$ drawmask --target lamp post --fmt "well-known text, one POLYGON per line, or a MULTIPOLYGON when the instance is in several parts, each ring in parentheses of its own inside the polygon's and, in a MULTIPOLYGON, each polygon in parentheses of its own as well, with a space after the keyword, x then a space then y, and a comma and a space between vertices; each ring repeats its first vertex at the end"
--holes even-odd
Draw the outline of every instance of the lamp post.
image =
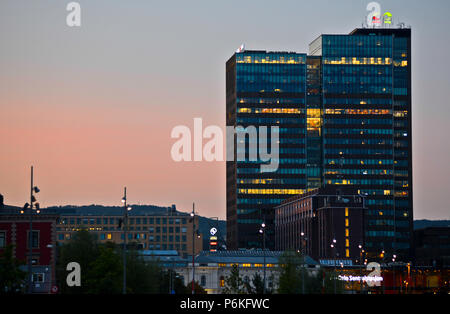
POLYGON ((263 238, 263 294, 265 294, 266 288, 266 257, 265 240, 266 236, 264 235, 266 234, 265 229, 266 225, 265 222, 263 222, 259 231, 263 238))
POLYGON ((128 207, 127 204, 126 187, 124 187, 124 195, 122 199, 123 207, 124 211, 123 222, 123 232, 124 236, 123 249, 123 289, 122 293, 126 295, 126 260, 126 253, 127 233, 128 212, 132 209, 129 205, 128 207))
POLYGON ((397 256, 395 255, 397 254, 393 254, 392 263, 393 261, 392 265, 393 269, 393 290, 395 293, 396 288, 395 283, 395 261, 397 256))
POLYGON ((361 244, 359 245, 358 246, 360 250, 360 293, 361 295, 363 291, 362 290, 362 254, 364 250, 363 251, 362 246, 361 244))
POLYGON ((336 294, 336 263, 337 263, 336 256, 336 239, 333 239, 332 242, 332 244, 330 245, 333 250, 334 254, 334 294, 336 294))
MULTIPOLYGON (((39 193, 40 191, 38 187, 33 185, 33 166, 31 166, 31 174, 30 197, 30 204, 26 203, 21 213, 24 213, 24 211, 29 205, 30 210, 29 233, 29 242, 28 246, 29 251, 28 266, 28 293, 33 293, 32 276, 33 278, 32 269, 32 263, 33 257, 32 259, 33 241, 33 203, 37 201, 32 193, 39 193)), ((35 204, 36 209, 36 213, 40 212, 38 203, 35 204)))
MULTIPOLYGON (((382 255, 381 259, 382 257, 381 262, 381 272, 382 274, 382 270, 384 263, 385 265, 385 251, 383 248, 381 255, 382 255)), ((382 287, 383 287, 382 289, 384 295, 385 292, 385 283, 383 280, 382 287)))
POLYGON ((192 285, 191 289, 192 294, 195 294, 195 289, 194 285, 195 281, 195 203, 193 203, 193 207, 192 211, 190 215, 192 220, 193 225, 192 230, 192 285))
POLYGON ((305 233, 303 232, 301 232, 301 246, 302 264, 302 293, 305 294, 305 278, 304 273, 305 269, 305 260, 304 247, 303 243, 304 239, 306 242, 305 233))

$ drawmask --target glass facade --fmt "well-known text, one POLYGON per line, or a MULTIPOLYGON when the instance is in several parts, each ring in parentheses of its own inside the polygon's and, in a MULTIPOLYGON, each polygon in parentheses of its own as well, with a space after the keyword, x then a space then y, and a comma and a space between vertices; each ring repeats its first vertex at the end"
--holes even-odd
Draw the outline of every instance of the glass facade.
POLYGON ((316 48, 320 46, 322 62, 323 106, 323 184, 356 186, 362 194, 367 194, 366 203, 368 210, 365 221, 365 241, 364 245, 373 257, 380 256, 383 250, 389 255, 409 256, 411 247, 412 217, 412 206, 411 127, 410 112, 411 108, 410 87, 410 29, 385 30, 380 30, 358 29, 348 35, 322 35, 316 42, 316 48))
POLYGON ((271 209, 290 196, 325 185, 345 185, 354 187, 366 196, 365 201, 368 208, 365 218, 365 247, 373 256, 380 255, 383 250, 389 254, 409 256, 411 247, 412 219, 411 108, 411 29, 357 29, 348 35, 322 35, 310 44, 310 55, 303 54, 248 51, 237 53, 227 62, 227 125, 278 125, 280 129, 280 167, 276 173, 259 173, 259 162, 227 162, 227 222, 228 242, 233 247, 260 247, 257 232, 264 215, 274 218, 271 209))
MULTIPOLYGON (((234 241, 228 241, 229 248, 258 248, 262 246, 262 238, 257 234, 263 221, 269 226, 273 225, 273 207, 293 195, 303 193, 306 188, 306 153, 305 149, 306 143, 306 54, 257 51, 246 51, 234 55, 227 64, 227 125, 235 127, 238 134, 241 128, 267 126, 269 131, 271 126, 278 126, 279 148, 278 169, 273 172, 262 173, 260 169, 261 159, 250 160, 248 152, 250 143, 255 140, 245 135, 245 160, 232 162, 228 162, 227 170, 229 175, 228 194, 230 193, 227 219, 228 223, 228 239, 236 237, 234 241)), ((274 246, 274 228, 266 228, 266 246, 270 248, 274 246)), ((267 133, 268 147, 271 147, 271 136, 267 133)), ((238 154, 240 148, 235 145, 238 154)))

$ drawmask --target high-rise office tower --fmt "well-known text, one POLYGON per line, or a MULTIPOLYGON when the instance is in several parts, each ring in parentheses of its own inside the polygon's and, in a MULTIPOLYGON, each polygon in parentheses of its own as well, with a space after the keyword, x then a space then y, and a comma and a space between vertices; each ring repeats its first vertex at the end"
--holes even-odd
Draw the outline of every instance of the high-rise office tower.
POLYGON ((400 256, 410 256, 413 217, 412 207, 411 90, 411 29, 368 28, 356 29, 348 35, 322 35, 310 44, 310 55, 321 56, 322 88, 322 110, 323 123, 322 127, 323 185, 352 185, 358 187, 361 193, 367 194, 366 203, 368 210, 365 216, 365 241, 364 245, 373 257, 380 256, 383 250, 386 258, 391 259, 393 254, 400 256))
MULTIPOLYGON (((258 233, 262 222, 266 222, 265 236, 266 248, 274 248, 273 208, 286 198, 305 192, 306 186, 305 165, 306 159, 305 146, 306 54, 280 52, 244 51, 235 53, 226 63, 226 98, 227 110, 226 125, 246 128, 250 126, 278 126, 279 148, 278 169, 273 172, 260 172, 261 160, 251 161, 248 152, 248 143, 255 140, 246 135, 246 159, 241 161, 236 159, 227 162, 227 247, 232 249, 245 248, 258 248, 263 246, 262 236, 258 233)), ((269 141, 272 135, 267 134, 269 141)))
MULTIPOLYGON (((309 55, 305 57, 305 74, 299 72, 297 80, 305 79, 304 102, 295 107, 302 113, 297 125, 292 125, 293 130, 299 129, 296 135, 305 134, 303 150, 298 157, 302 159, 294 166, 292 180, 302 180, 307 185, 301 185, 296 189, 310 189, 328 185, 346 185, 354 187, 362 194, 366 194, 365 233, 363 245, 372 257, 380 257, 383 250, 385 259, 391 259, 393 254, 399 257, 410 256, 412 243, 413 203, 412 182, 411 97, 411 30, 404 28, 358 28, 347 35, 321 35, 311 43, 309 55)), ((261 85, 274 81, 270 71, 262 76, 246 72, 232 64, 234 59, 245 56, 245 52, 236 54, 227 62, 227 125, 233 125, 234 119, 239 118, 241 105, 239 95, 252 85, 261 85), (235 84, 240 76, 241 85, 235 84)), ((228 242, 251 247, 246 241, 250 236, 250 229, 240 228, 240 223, 246 220, 244 208, 240 207, 239 163, 227 163, 227 196, 228 242)), ((279 197, 267 195, 267 204, 279 203, 279 197)), ((258 180, 263 178, 261 173, 253 173, 252 180, 258 180)), ((254 203, 252 208, 256 213, 263 205, 259 203, 254 203)), ((280 181, 279 189, 287 188, 287 181, 280 181)), ((280 95, 287 91, 278 87, 280 95)))

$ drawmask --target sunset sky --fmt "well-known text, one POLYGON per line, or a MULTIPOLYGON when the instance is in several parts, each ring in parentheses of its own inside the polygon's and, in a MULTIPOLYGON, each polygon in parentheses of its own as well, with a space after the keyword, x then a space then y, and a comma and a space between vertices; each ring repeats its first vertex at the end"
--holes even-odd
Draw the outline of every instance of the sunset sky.
MULTIPOLYGON (((308 44, 322 33, 348 33, 363 22, 368 1, 357 0, 259 1, 253 0, 179 1, 117 0, 79 0, 81 7, 81 27, 67 27, 66 22, 68 0, 1 0, 0 8, 0 194, 4 195, 6 204, 21 206, 29 199, 29 174, 31 165, 35 166, 35 181, 41 190, 37 197, 42 206, 91 204, 118 205, 126 185, 129 202, 165 206, 176 204, 180 211, 190 211, 193 201, 202 216, 225 218, 225 162, 173 162, 169 151, 175 140, 169 136, 173 127, 183 124, 193 129, 193 118, 201 116, 204 125, 225 126, 225 62, 243 42, 247 49, 308 52, 308 44)), ((380 1, 382 12, 390 11, 396 24, 400 19, 412 27, 414 206, 414 219, 450 219, 450 165, 450 105, 449 101, 450 73, 448 19, 450 0, 417 1, 406 0, 380 1)))

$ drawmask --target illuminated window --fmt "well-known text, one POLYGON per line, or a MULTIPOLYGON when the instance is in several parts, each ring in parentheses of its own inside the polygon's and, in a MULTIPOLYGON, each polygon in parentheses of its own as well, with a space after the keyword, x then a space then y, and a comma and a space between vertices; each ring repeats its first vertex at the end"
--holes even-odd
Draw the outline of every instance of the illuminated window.
POLYGON ((226 267, 226 264, 224 263, 219 263, 218 266, 221 267, 226 267))
POLYGON ((242 267, 251 267, 251 264, 247 263, 243 264, 242 263, 242 267))
POLYGON ((349 230, 347 227, 345 230, 345 236, 348 237, 349 237, 349 230))
POLYGON ((107 234, 107 239, 110 240, 112 239, 112 234, 110 233, 107 234))
POLYGON ((345 208, 345 216, 348 217, 349 213, 349 212, 348 208, 345 208))
POLYGON ((345 221, 345 226, 348 227, 349 225, 349 219, 346 218, 345 221))
POLYGON ((220 279, 220 287, 224 287, 224 285, 225 281, 223 276, 221 276, 220 279))
POLYGON ((349 247, 349 239, 346 239, 345 242, 345 246, 348 247, 349 247))
POLYGON ((350 257, 349 250, 350 249, 346 249, 346 257, 350 257))

